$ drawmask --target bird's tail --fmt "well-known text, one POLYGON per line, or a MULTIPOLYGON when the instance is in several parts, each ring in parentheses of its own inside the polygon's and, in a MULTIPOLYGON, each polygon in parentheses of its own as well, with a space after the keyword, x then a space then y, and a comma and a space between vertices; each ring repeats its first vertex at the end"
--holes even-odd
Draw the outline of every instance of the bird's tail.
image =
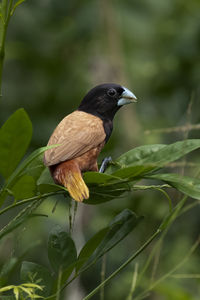
POLYGON ((89 190, 82 177, 81 172, 78 166, 75 164, 69 161, 62 163, 58 165, 53 173, 54 180, 58 183, 61 184, 66 187, 71 197, 75 200, 81 202, 85 199, 89 199, 89 190))
POLYGON ((69 193, 74 200, 79 201, 79 202, 89 198, 89 192, 88 188, 83 179, 80 172, 73 172, 69 171, 66 175, 64 180, 64 184, 63 185, 67 188, 69 193))

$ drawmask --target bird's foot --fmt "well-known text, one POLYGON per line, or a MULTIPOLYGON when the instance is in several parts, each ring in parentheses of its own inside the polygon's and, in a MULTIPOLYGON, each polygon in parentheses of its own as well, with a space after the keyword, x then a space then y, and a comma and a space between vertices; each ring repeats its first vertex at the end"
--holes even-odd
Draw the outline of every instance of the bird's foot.
POLYGON ((99 173, 104 173, 110 161, 111 163, 112 159, 110 155, 109 157, 105 157, 102 162, 99 170, 99 173))

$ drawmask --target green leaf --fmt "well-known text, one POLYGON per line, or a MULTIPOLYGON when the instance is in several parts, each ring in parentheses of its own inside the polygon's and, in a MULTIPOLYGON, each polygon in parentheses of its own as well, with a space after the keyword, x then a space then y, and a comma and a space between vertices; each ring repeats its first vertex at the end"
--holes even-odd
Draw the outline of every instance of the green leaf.
POLYGON ((0 293, 13 289, 15 286, 14 285, 10 285, 8 286, 7 286, 0 288, 0 293))
POLYGON ((199 148, 200 146, 200 139, 187 139, 189 140, 179 141, 161 148, 149 157, 143 160, 144 164, 147 163, 155 163, 158 167, 162 167, 169 163, 177 160, 194 150, 199 148))
POLYGON ((28 288, 35 288, 41 290, 43 290, 43 287, 35 283, 24 283, 19 286, 21 287, 22 286, 28 288))
POLYGON ((43 286, 43 290, 41 291, 37 291, 38 294, 43 296, 47 296, 50 294, 53 282, 53 280, 49 270, 45 267, 43 266, 32 262, 24 261, 22 264, 20 273, 20 277, 23 282, 36 282, 41 286, 43 286))
POLYGON ((115 160, 114 164, 110 164, 105 173, 111 174, 122 168, 124 168, 131 165, 139 163, 141 164, 142 160, 143 160, 149 157, 153 154, 166 146, 167 145, 159 144, 156 144, 152 145, 145 145, 134 148, 123 154, 117 159, 115 160))
POLYGON ((26 199, 24 198, 29 198, 35 195, 36 185, 35 181, 33 177, 28 175, 23 175, 25 176, 20 177, 18 181, 16 183, 12 188, 12 190, 15 200, 26 199))
POLYGON ((128 179, 138 178, 143 175, 155 169, 156 168, 158 168, 154 166, 156 165, 151 164, 153 165, 144 165, 128 167, 120 169, 113 173, 114 176, 121 177, 123 179, 130 178, 128 179))
POLYGON ((47 150, 59 146, 57 145, 54 145, 50 146, 42 147, 36 150, 27 157, 18 167, 12 174, 9 178, 7 184, 7 186, 10 186, 18 177, 22 175, 22 174, 31 163, 35 160, 42 154, 47 150))
MULTIPOLYGON (((2 24, 0 27, 3 25, 3 27, 5 22, 2 13, 0 12, 0 20, 2 24)), ((1 9, 0 10, 1 11, 1 9)), ((1 8, 1 7, 0 7, 1 8)))
POLYGON ((42 184, 38 186, 38 190, 40 194, 43 194, 53 192, 63 191, 68 192, 66 188, 60 185, 52 184, 42 184))
POLYGON ((16 300, 20 299, 19 298, 19 288, 17 286, 13 288, 13 292, 15 296, 16 300))
POLYGON ((92 186, 88 185, 89 186, 90 194, 90 198, 86 200, 84 200, 84 203, 95 205, 109 201, 110 201, 119 197, 125 193, 126 192, 131 190, 129 185, 130 184, 122 181, 124 183, 121 183, 103 186, 99 185, 94 186, 93 184, 92 186))
POLYGON ((3 266, 1 267, 0 278, 0 287, 5 286, 5 285, 7 282, 10 275, 13 271, 17 265, 18 263, 18 259, 15 257, 11 257, 8 261, 4 262, 3 266))
POLYGON ((119 182, 124 182, 121 179, 111 175, 103 173, 93 172, 86 172, 83 177, 86 184, 90 185, 90 186, 94 185, 105 184, 109 184, 119 182))
POLYGON ((37 182, 37 185, 46 184, 54 184, 54 182, 50 173, 49 169, 47 168, 45 168, 42 172, 37 182))
POLYGON ((27 114, 23 109, 18 109, 4 124, 0 130, 0 172, 4 178, 8 178, 15 169, 24 155, 30 142, 32 135, 32 125, 30 120, 27 114))
POLYGON ((161 180, 168 183, 169 184, 173 187, 185 194, 193 198, 200 200, 200 179, 188 177, 189 176, 180 176, 182 175, 171 173, 173 174, 157 174, 153 175, 145 176, 146 178, 155 179, 161 180))
POLYGON ((98 232, 85 244, 80 253, 78 257, 78 262, 76 268, 76 273, 80 269, 93 253, 105 236, 108 231, 109 231, 109 227, 105 227, 107 228, 104 228, 98 232))
POLYGON ((126 191, 130 189, 127 183, 125 182, 121 179, 117 177, 106 174, 99 173, 95 172, 88 172, 84 174, 84 180, 89 188, 90 194, 90 198, 86 200, 84 200, 84 203, 91 204, 93 205, 105 202, 112 200, 121 195, 126 191))
POLYGON ((1 207, 3 203, 7 194, 7 189, 11 189, 21 175, 26 173, 26 168, 35 160, 48 149, 50 149, 54 147, 56 147, 59 145, 51 145, 53 146, 48 146, 40 148, 36 150, 27 157, 17 168, 8 179, 6 185, 4 186, 0 195, 0 205, 1 207))
POLYGON ((31 176, 37 181, 41 175, 42 173, 46 168, 46 167, 43 162, 43 153, 42 153, 31 162, 29 163, 24 172, 26 174, 31 176))
POLYGON ((48 255, 51 265, 55 272, 59 272, 60 269, 64 270, 65 268, 69 267, 72 263, 76 261, 77 256, 76 252, 76 248, 74 242, 71 238, 68 233, 64 231, 58 226, 56 226, 51 232, 49 237, 48 244, 48 255))
POLYGON ((136 216, 136 214, 130 210, 129 209, 125 209, 113 219, 109 225, 109 230, 105 237, 94 253, 94 258, 101 256, 112 248, 130 233, 137 225, 141 219, 140 217, 136 216))
POLYGON ((95 261, 113 248, 117 244, 129 234, 137 225, 141 219, 140 217, 136 216, 136 214, 129 210, 125 209, 112 220, 108 227, 104 229, 104 231, 101 230, 99 234, 94 236, 91 240, 88 241, 81 251, 78 260, 80 259, 80 264, 78 264, 77 272, 86 260, 88 265, 95 261))
POLYGON ((139 147, 129 151, 121 156, 116 160, 116 167, 115 165, 108 168, 108 172, 112 171, 112 175, 117 177, 124 178, 136 178, 148 173, 151 171, 158 169, 165 166, 171 162, 181 158, 183 156, 200 147, 200 139, 190 139, 181 141, 168 145, 147 145, 139 147))
MULTIPOLYGON (((200 139, 187 139, 189 140, 179 141, 169 145, 156 145, 142 146, 145 150, 140 157, 137 157, 137 163, 138 161, 140 165, 142 159, 142 164, 149 163, 156 163, 159 167, 171 162, 172 162, 178 159, 192 151, 200 147, 200 139)), ((131 162, 130 156, 128 159, 126 155, 124 155, 119 158, 119 162, 122 163, 127 164, 128 161, 128 165, 133 164, 135 165, 135 161, 131 162)))

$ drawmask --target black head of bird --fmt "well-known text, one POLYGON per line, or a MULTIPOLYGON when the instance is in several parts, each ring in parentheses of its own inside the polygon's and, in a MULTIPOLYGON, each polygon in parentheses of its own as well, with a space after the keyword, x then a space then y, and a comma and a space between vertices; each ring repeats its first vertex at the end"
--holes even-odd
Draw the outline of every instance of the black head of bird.
POLYGON ((78 110, 87 112, 97 116, 103 120, 113 120, 115 114, 119 109, 121 107, 126 104, 133 103, 131 102, 136 102, 137 98, 131 91, 124 87, 120 85, 112 83, 105 83, 107 84, 102 84, 95 87, 89 91, 83 99, 78 109, 78 110))

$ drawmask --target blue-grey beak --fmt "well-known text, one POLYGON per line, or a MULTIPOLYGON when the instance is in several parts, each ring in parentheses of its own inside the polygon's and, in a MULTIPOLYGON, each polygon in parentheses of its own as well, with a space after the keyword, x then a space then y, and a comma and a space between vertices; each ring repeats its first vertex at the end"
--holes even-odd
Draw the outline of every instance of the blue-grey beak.
POLYGON ((124 87, 123 86, 124 91, 123 91, 121 96, 119 100, 118 101, 117 105, 120 106, 132 103, 137 102, 137 98, 136 97, 131 91, 124 87))

